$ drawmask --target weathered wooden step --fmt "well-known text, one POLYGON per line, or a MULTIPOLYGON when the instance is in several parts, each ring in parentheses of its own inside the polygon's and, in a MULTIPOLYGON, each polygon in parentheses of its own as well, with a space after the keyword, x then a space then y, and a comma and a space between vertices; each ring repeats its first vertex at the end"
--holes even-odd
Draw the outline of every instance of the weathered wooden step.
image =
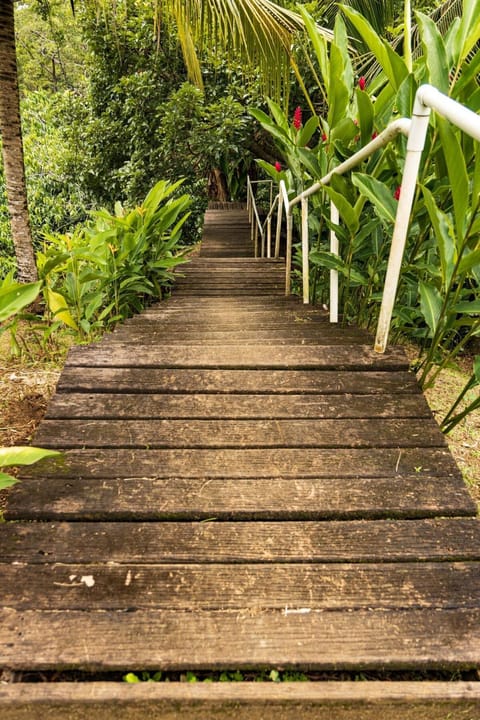
POLYGON ((480 560, 480 521, 476 518, 437 518, 414 520, 299 522, 189 522, 139 523, 119 522, 99 523, 91 522, 7 523, 2 528, 2 563, 14 562, 20 554, 24 563, 89 563, 94 556, 98 562, 131 563, 185 562, 194 559, 197 563, 242 562, 257 563, 362 562, 451 561, 480 560))
POLYGON ((431 418, 431 412, 422 394, 400 395, 322 395, 316 394, 286 395, 176 394, 145 394, 135 393, 135 388, 131 386, 130 393, 91 392, 87 393, 57 393, 49 403, 46 415, 47 419, 62 418, 91 419, 95 418, 112 419, 116 418, 131 419, 142 419, 183 418, 187 419, 218 418, 226 419, 255 418, 259 419, 278 418, 298 419, 303 418, 431 418))
MULTIPOLYGON (((69 562, 65 563, 31 564, 0 564, 0 583, 2 587, 2 607, 25 611, 33 607, 37 610, 93 611, 158 610, 199 613, 210 611, 231 611, 284 610, 286 615, 305 608, 305 614, 316 611, 397 611, 417 609, 433 609, 441 611, 456 609, 470 609, 480 611, 480 563, 474 561, 458 563, 446 562, 276 564, 178 563, 161 564, 125 563, 120 566, 110 563, 93 562, 80 564, 69 562)), ((474 633, 480 642, 480 624, 474 633)), ((480 665, 480 645, 476 656, 480 665)))
POLYGON ((365 369, 400 370, 407 369, 409 364, 404 352, 403 348, 392 347, 384 354, 375 353, 369 345, 286 346, 266 345, 205 347, 201 345, 184 347, 163 345, 158 347, 137 345, 134 353, 128 344, 119 343, 109 347, 100 343, 94 345, 74 347, 70 350, 66 364, 82 366, 149 367, 164 367, 179 368, 183 367, 208 368, 245 368, 327 369, 346 370, 365 369))
POLYGON ((3 720, 31 720, 46 716, 52 720, 118 720, 119 713, 127 720, 179 720, 200 720, 221 718, 225 720, 347 720, 444 720, 449 717, 453 720, 477 720, 480 707, 480 684, 475 682, 370 681, 290 682, 284 683, 262 682, 196 682, 143 682, 132 685, 126 683, 97 681, 89 683, 73 682, 43 683, 17 683, 0 686, 0 709, 3 720))
POLYGON ((324 478, 320 479, 264 478, 259 480, 238 478, 161 478, 157 477, 91 478, 82 473, 79 477, 56 478, 39 476, 25 479, 12 490, 5 516, 11 520, 130 520, 143 521, 178 520, 305 520, 413 518, 476 516, 476 506, 461 479, 449 476, 397 475, 395 482, 391 477, 365 478, 324 478))
POLYGON ((217 329, 213 327, 192 326, 182 327, 165 327, 159 323, 154 326, 145 325, 141 327, 124 326, 101 340, 103 346, 113 343, 134 343, 145 346, 158 344, 211 345, 223 346, 228 345, 252 344, 283 345, 350 345, 354 342, 366 344, 369 340, 368 334, 347 329, 341 333, 333 333, 330 329, 312 328, 307 326, 281 327, 266 329, 261 328, 241 329, 234 326, 227 328, 217 329))
POLYGON ((446 447, 446 442, 433 419, 357 419, 353 425, 350 419, 313 419, 262 419, 217 419, 198 420, 152 419, 139 420, 111 419, 103 420, 99 419, 79 420, 75 419, 45 420, 35 434, 34 442, 37 446, 49 448, 269 448, 402 448, 427 448, 446 447))
POLYGON ((343 393, 347 395, 388 395, 421 394, 414 375, 406 370, 386 372, 365 369, 360 371, 308 370, 247 370, 174 369, 125 367, 75 367, 75 359, 72 355, 58 380, 57 392, 86 392, 147 393, 194 394, 199 393, 248 395, 254 393, 260 394, 259 403, 263 402, 265 396, 293 394, 314 395, 329 395, 343 393))
MULTIPOLYGON (((442 448, 426 448, 422 447, 406 448, 391 447, 374 449, 338 448, 333 452, 327 448, 184 449, 180 454, 176 449, 105 449, 100 452, 93 449, 67 451, 64 457, 47 459, 22 471, 22 476, 69 478, 75 477, 108 478, 124 477, 133 478, 250 478, 255 479, 276 477, 281 478, 379 478, 383 477, 400 478, 404 475, 416 474, 419 480, 424 476, 462 478, 449 450, 442 448)), ((349 501, 346 495, 345 504, 349 501)))
POLYGON ((452 669, 477 667, 480 663, 480 608, 438 609, 371 610, 359 609, 353 612, 292 607, 277 609, 245 609, 192 611, 154 609, 126 611, 0 610, 1 637, 0 646, 5 666, 14 669, 32 669, 79 668, 87 670, 200 669, 262 668, 269 667, 351 670, 361 671, 381 667, 385 669, 452 669), (234 642, 225 642, 225 638, 235 638, 234 642))
POLYGON ((331 521, 237 522, 104 522, 23 522, 7 523, 2 526, 2 563, 13 563, 21 556, 23 564, 76 563, 111 563, 122 565, 136 563, 148 564, 194 562, 198 564, 209 563, 374 563, 382 562, 393 563, 435 561, 480 561, 480 521, 476 518, 437 518, 410 520, 331 521))

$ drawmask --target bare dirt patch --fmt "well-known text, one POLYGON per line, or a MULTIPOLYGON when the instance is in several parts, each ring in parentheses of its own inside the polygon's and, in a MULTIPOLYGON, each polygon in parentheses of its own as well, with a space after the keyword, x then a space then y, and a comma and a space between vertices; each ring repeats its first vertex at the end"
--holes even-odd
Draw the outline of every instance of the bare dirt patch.
MULTIPOLYGON (((42 358, 36 359, 14 358, 10 357, 8 338, 0 335, 0 447, 30 445, 36 428, 45 414, 48 401, 54 392, 60 373, 60 365, 59 360, 53 361, 42 358)), ((4 507, 7 491, 0 494, 0 510, 4 507)), ((59 357, 65 356, 63 350, 59 357)))

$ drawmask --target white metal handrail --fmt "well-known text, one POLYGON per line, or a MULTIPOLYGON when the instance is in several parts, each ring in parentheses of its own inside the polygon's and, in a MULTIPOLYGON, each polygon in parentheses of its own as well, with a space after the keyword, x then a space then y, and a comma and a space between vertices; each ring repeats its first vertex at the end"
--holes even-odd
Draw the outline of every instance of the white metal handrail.
MULTIPOLYGON (((347 160, 336 167, 320 180, 294 198, 289 200, 284 182, 280 181, 279 198, 279 214, 285 206, 287 225, 286 273, 286 295, 290 293, 293 218, 292 213, 294 207, 300 203, 302 208, 302 282, 304 303, 309 303, 309 270, 308 259, 309 251, 308 228, 308 197, 330 182, 334 174, 342 174, 352 169, 378 149, 383 147, 401 132, 408 137, 407 149, 395 222, 375 342, 375 350, 380 353, 385 352, 398 284, 420 163, 429 124, 430 111, 434 110, 471 136, 480 141, 480 116, 429 85, 423 85, 417 90, 411 119, 403 118, 394 121, 380 134, 347 160)), ((338 273, 332 269, 330 276, 330 322, 338 322, 338 273)), ((331 252, 338 255, 338 242, 335 233, 331 232, 331 252)), ((334 225, 339 223, 338 211, 332 202, 331 207, 331 218, 334 225)), ((277 223, 277 238, 280 238, 281 216, 277 223)))
MULTIPOLYGON (((254 251, 255 257, 264 257, 271 258, 271 225, 272 219, 278 199, 278 194, 273 201, 273 180, 260 180, 252 181, 247 175, 247 208, 251 231, 251 240, 254 247, 254 251), (269 184, 270 188, 270 207, 269 212, 263 224, 259 216, 253 185, 269 184), (261 239, 260 248, 260 253, 258 239, 259 234, 261 239)), ((279 250, 278 245, 278 254, 274 256, 278 258, 279 250)), ((277 245, 274 251, 277 253, 277 245)))

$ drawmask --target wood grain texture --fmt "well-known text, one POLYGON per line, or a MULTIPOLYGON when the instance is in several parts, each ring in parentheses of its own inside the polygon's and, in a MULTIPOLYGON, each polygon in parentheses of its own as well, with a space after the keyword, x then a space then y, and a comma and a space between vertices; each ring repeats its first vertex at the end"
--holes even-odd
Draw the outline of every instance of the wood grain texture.
POLYGON ((333 452, 329 449, 296 448, 266 449, 184 449, 181 453, 173 449, 154 450, 138 449, 68 450, 62 458, 47 459, 22 470, 22 477, 95 478, 201 478, 205 480, 216 478, 292 478, 341 478, 345 479, 390 477, 401 480, 403 474, 416 474, 419 481, 425 476, 461 478, 460 473, 449 451, 444 448, 413 448, 337 449, 333 452))
POLYGON ((480 609, 358 610, 353 612, 313 610, 305 612, 303 608, 272 610, 175 611, 154 609, 131 611, 126 608, 122 611, 94 611, 0 610, 0 651, 4 665, 14 670, 28 667, 40 670, 58 667, 94 670, 182 669, 261 668, 272 666, 320 669, 364 669, 381 667, 387 669, 459 668, 474 667, 480 664, 480 609), (225 638, 235 638, 235 642, 225 642, 225 638))
POLYGON ((474 518, 418 519, 415 523, 407 520, 333 521, 328 522, 298 521, 271 522, 255 521, 133 523, 112 521, 107 523, 90 522, 6 523, 1 528, 2 563, 11 563, 21 557, 23 562, 32 564, 63 563, 113 562, 118 564, 141 563, 278 563, 347 562, 356 563, 446 561, 480 561, 480 522, 474 518))
POLYGON ((153 368, 77 367, 71 365, 64 368, 57 387, 58 392, 70 392, 75 391, 161 393, 204 393, 259 394, 259 405, 267 395, 294 394, 331 394, 346 393, 382 395, 386 393, 405 394, 421 394, 414 375, 406 371, 393 372, 359 371, 355 372, 347 371, 252 370, 158 369, 153 368))
POLYGON ((136 344, 134 353, 131 346, 121 343, 109 346, 100 342, 89 346, 75 346, 68 352, 67 365, 91 367, 164 367, 179 368, 183 367, 200 368, 253 368, 330 369, 347 370, 362 369, 403 370, 408 369, 408 361, 402 348, 394 348, 383 355, 374 352, 370 346, 362 345, 312 346, 240 345, 236 346, 226 345, 211 347, 199 345, 184 346, 164 345, 155 347, 136 344))
POLYGON ((310 394, 272 395, 236 394, 146 394, 132 392, 135 388, 131 387, 132 393, 87 392, 57 393, 50 401, 46 415, 47 419, 116 419, 206 419, 210 418, 225 419, 293 419, 348 418, 352 419, 369 418, 431 418, 431 412, 422 394, 394 395, 310 394))
POLYGON ((246 419, 209 419, 191 420, 161 419, 135 420, 116 419, 100 420, 45 420, 35 434, 34 441, 37 446, 61 448, 237 448, 277 448, 283 450, 287 448, 405 448, 422 446, 423 448, 446 447, 446 443, 434 420, 425 418, 400 420, 382 419, 357 419, 353 425, 351 420, 329 419, 252 420, 246 419))
POLYGON ((480 708, 480 688, 477 682, 380 682, 376 681, 356 682, 339 681, 335 682, 283 683, 228 683, 224 682, 208 683, 141 683, 133 685, 117 682, 69 683, 25 683, 0 686, 0 708, 3 720, 66 720, 118 720, 119 714, 126 720, 179 720, 220 720, 332 720, 400 720, 465 720, 477 720, 480 708))
MULTIPOLYGON (((24 610, 34 607, 38 610, 84 610, 163 609, 177 611, 237 610, 255 612, 267 609, 283 609, 285 614, 321 610, 327 611, 398 610, 417 608, 445 609, 480 608, 480 562, 456 563, 445 562, 403 563, 254 564, 194 563, 187 564, 125 564, 119 566, 109 563, 24 565, 0 564, 0 580, 3 607, 24 610)), ((210 553, 216 555, 213 544, 210 553)))
POLYGON ((250 479, 154 478, 98 479, 79 476, 61 479, 40 477, 25 479, 10 491, 6 517, 11 520, 27 519, 34 520, 134 520, 138 521, 230 519, 235 520, 308 520, 403 518, 415 519, 448 516, 470 516, 476 514, 476 506, 460 477, 425 477, 415 474, 408 476, 399 475, 394 483, 391 477, 385 478, 317 479, 280 478, 250 479))

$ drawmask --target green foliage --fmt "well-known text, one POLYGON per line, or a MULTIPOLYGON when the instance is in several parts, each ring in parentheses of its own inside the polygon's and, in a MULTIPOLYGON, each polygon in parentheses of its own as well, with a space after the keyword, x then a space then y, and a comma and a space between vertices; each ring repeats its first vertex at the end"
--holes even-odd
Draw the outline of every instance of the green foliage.
POLYGON ((17 60, 20 82, 23 88, 29 91, 45 90, 56 91, 78 85, 83 77, 83 61, 86 49, 82 43, 80 29, 69 3, 64 0, 25 0, 15 5, 16 44, 17 60))
MULTIPOLYGON (((16 446, 14 447, 8 447, 0 448, 0 469, 8 467, 31 465, 47 457, 57 457, 62 454, 57 451, 49 450, 33 447, 16 446)), ((0 491, 17 483, 17 479, 13 476, 0 471, 0 491)))
POLYGON ((18 314, 21 310, 35 301, 39 294, 42 283, 39 281, 34 283, 22 284, 16 282, 13 278, 13 270, 0 283, 0 322, 4 322, 14 315, 18 314))
MULTIPOLYGON (((207 683, 216 682, 245 682, 249 681, 262 682, 304 682, 310 680, 304 672, 296 671, 269 669, 256 671, 243 671, 235 670, 207 673, 195 673, 191 671, 186 671, 180 674, 180 681, 192 683, 201 682, 207 683)), ((171 674, 166 673, 159 671, 153 673, 149 671, 143 671, 139 673, 129 672, 123 676, 123 680, 128 683, 134 684, 142 682, 170 682, 172 678, 171 674)))
MULTIPOLYGON (((304 8, 300 8, 309 34, 325 110, 318 118, 319 131, 310 136, 306 147, 300 147, 281 108, 270 103, 270 116, 256 110, 252 113, 272 137, 287 168, 280 174, 263 161, 259 163, 270 177, 285 180, 292 197, 311 185, 366 143, 399 114, 410 116, 416 88, 427 81, 477 112, 480 108, 479 68, 480 0, 465 0, 462 18, 454 22, 444 38, 426 15, 417 14, 424 54, 418 56, 410 73, 404 60, 359 12, 347 6, 342 9, 381 68, 373 86, 353 78, 344 23, 337 17, 333 42, 328 46, 304 8)), ((419 364, 422 385, 433 382, 440 369, 456 357, 480 331, 480 304, 478 300, 480 277, 479 217, 480 157, 477 144, 440 118, 432 116, 407 244, 404 266, 393 319, 394 336, 406 335, 421 344, 422 354, 419 364)), ((328 303, 328 270, 334 268, 340 272, 340 302, 346 320, 373 327, 378 314, 405 155, 405 140, 400 138, 362 163, 350 177, 333 177, 331 184, 310 198, 311 299, 328 303), (334 228, 340 240, 340 258, 329 253, 328 232, 331 227, 328 198, 336 204, 342 222, 334 228)), ((314 114, 306 124, 314 126, 314 114)))
POLYGON ((93 220, 85 226, 79 227, 71 234, 46 234, 44 250, 38 254, 39 273, 44 283, 44 297, 52 319, 61 321, 87 339, 106 327, 141 310, 150 299, 160 297, 171 281, 173 268, 186 260, 180 246, 182 228, 188 217, 190 198, 186 195, 174 195, 183 182, 169 183, 163 180, 157 183, 147 195, 143 203, 132 210, 125 210, 120 203, 116 204, 114 214, 104 209, 93 213, 93 220))

